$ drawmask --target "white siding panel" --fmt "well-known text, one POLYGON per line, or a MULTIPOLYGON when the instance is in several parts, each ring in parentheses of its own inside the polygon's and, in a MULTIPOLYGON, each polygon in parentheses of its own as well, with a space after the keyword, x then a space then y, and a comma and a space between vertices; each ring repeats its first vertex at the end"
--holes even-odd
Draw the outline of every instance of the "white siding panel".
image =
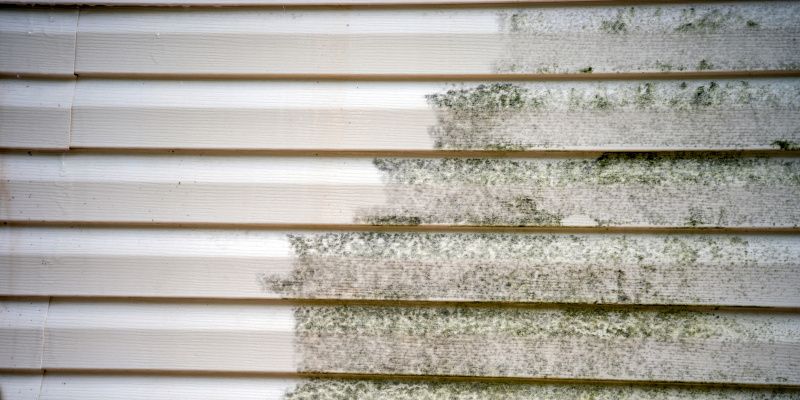
POLYGON ((5 8, 0 11, 0 74, 65 76, 72 77, 74 73, 75 50, 78 10, 5 8))
POLYGON ((70 121, 75 81, 28 80, 8 79, 0 81, 0 148, 55 149, 68 149, 70 138, 70 121))
POLYGON ((38 400, 41 386, 42 386, 42 374, 12 374, 4 373, 0 375, 0 398, 7 400, 38 400))
POLYGON ((0 231, 0 295, 30 296, 108 296, 255 299, 262 298, 527 302, 800 307, 800 239, 791 235, 718 235, 586 234, 570 235, 532 234, 285 232, 228 230, 14 227, 0 231))
POLYGON ((12 221, 281 224, 445 224, 503 226, 760 227, 795 227, 800 225, 800 209, 797 204, 800 163, 792 159, 704 155, 607 155, 597 158, 510 159, 394 159, 233 156, 106 154, 8 154, 0 157, 6 182, 0 217, 12 221))
POLYGON ((0 369, 16 369, 20 370, 41 368, 43 343, 43 332, 48 310, 48 300, 21 300, 5 299, 0 302, 0 369))
POLYGON ((749 312, 593 311, 542 309, 425 308, 342 306, 287 306, 229 303, 74 302, 54 300, 47 323, 44 368, 135 370, 272 372, 276 373, 317 372, 533 377, 704 382, 799 384, 800 376, 793 367, 800 357, 797 316, 790 314, 769 314, 749 312))
POLYGON ((775 149, 778 143, 800 143, 800 80, 789 78, 736 80, 544 82, 528 83, 469 82, 457 84, 412 82, 164 81, 104 80, 82 79, 78 82, 73 118, 72 146, 92 148, 251 149, 274 150, 480 150, 503 149, 526 150, 698 150, 775 149), (519 104, 502 105, 502 95, 520 95, 519 104), (607 99, 600 109, 597 97, 607 99))
POLYGON ((795 399, 798 391, 755 388, 740 388, 680 386, 602 385, 524 383, 507 383, 388 380, 285 379, 277 378, 212 376, 100 375, 48 373, 43 384, 41 400, 160 400, 189 398, 200 400, 220 400, 233 398, 245 400, 314 399, 339 399, 343 398, 407 400, 430 399, 470 400, 484 398, 501 398, 505 400, 558 400, 591 398, 602 400, 775 400, 795 399))
POLYGON ((114 399, 137 400, 169 400, 176 399, 219 400, 231 399, 246 400, 279 400, 299 382, 295 379, 265 378, 226 376, 207 377, 203 376, 114 375, 95 375, 81 374, 77 375, 50 373, 45 377, 40 400, 109 400, 114 399))
POLYGON ((164 370, 292 372, 296 365, 293 341, 294 318, 289 307, 249 304, 180 303, 124 303, 70 302, 53 300, 47 326, 44 361, 45 368, 164 370))
POLYGON ((590 8, 524 8, 517 10, 461 9, 431 10, 321 10, 285 11, 153 9, 145 10, 87 10, 81 14, 76 64, 78 74, 258 75, 435 75, 605 72, 723 70, 794 70, 800 59, 796 37, 800 10, 790 2, 696 5, 691 11, 680 5, 639 6, 629 15, 629 8, 606 7, 590 8))

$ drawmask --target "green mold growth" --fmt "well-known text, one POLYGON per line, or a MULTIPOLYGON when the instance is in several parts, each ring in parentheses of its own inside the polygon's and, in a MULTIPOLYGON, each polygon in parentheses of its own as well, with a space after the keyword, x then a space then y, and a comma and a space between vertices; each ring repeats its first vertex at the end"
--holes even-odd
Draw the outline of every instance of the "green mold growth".
POLYGON ((655 185, 675 185, 680 184, 719 185, 729 183, 769 183, 787 185, 797 185, 800 177, 800 161, 757 157, 743 157, 737 154, 708 152, 635 153, 605 153, 596 158, 554 159, 445 158, 441 159, 378 158, 373 161, 389 185, 491 185, 522 185, 528 187, 564 187, 576 184, 585 185, 634 184, 655 185))
POLYGON ((698 63, 697 70, 701 71, 706 70, 710 70, 714 69, 714 66, 706 60, 704 59, 703 59, 698 63))
POLYGON ((451 89, 443 93, 426 95, 426 99, 431 106, 440 111, 438 115, 439 124, 430 128, 429 133, 435 140, 435 148, 479 148, 499 150, 520 150, 524 148, 519 143, 493 141, 489 133, 492 129, 496 120, 524 110, 529 111, 541 108, 544 101, 541 96, 531 93, 527 88, 509 83, 496 83, 487 85, 483 84, 471 88, 451 89))
POLYGON ((652 235, 587 235, 448 233, 339 232, 320 234, 300 234, 287 236, 295 257, 290 274, 262 275, 260 279, 266 291, 287 298, 397 300, 505 301, 567 303, 658 304, 724 304, 729 301, 728 290, 744 292, 736 297, 739 302, 760 296, 744 284, 748 281, 735 282, 739 273, 746 274, 761 263, 791 265, 800 255, 784 247, 797 245, 790 241, 751 241, 738 236, 652 235), (718 291, 708 290, 708 270, 717 271, 722 264, 731 283, 713 282, 718 291), (775 257, 776 252, 783 254, 783 258, 775 257))
POLYGON ((549 129, 543 123, 551 112, 603 112, 633 110, 696 111, 705 108, 732 109, 757 107, 765 112, 771 109, 797 108, 797 98, 787 94, 787 89, 770 83, 751 85, 745 81, 695 81, 687 88, 687 82, 663 82, 626 83, 622 84, 538 84, 498 83, 469 86, 456 86, 451 89, 427 95, 426 100, 436 113, 436 124, 428 128, 436 149, 519 151, 545 147, 548 141, 538 129, 549 129))
POLYGON ((800 150, 800 145, 796 142, 788 140, 777 140, 771 143, 771 145, 781 150, 788 151, 800 150))
POLYGON ((641 85, 639 85, 637 89, 637 93, 635 97, 635 102, 639 108, 646 108, 651 107, 655 104, 654 85, 652 82, 648 82, 641 85))
POLYGON ((284 400, 386 400, 536 400, 784 400, 800 398, 800 391, 785 389, 715 388, 681 386, 643 385, 600 385, 476 382, 431 380, 423 381, 310 379, 304 381, 283 396, 284 400))
POLYGON ((589 67, 583 68, 578 71, 581 73, 592 73, 593 71, 593 69, 590 65, 589 67))
POLYGON ((510 308, 458 307, 331 306, 302 306, 295 309, 296 331, 297 336, 343 336, 357 338, 364 338, 385 336, 434 337, 484 336, 489 337, 558 338, 574 337, 593 338, 645 338, 663 342, 678 342, 695 339, 718 339, 738 337, 745 339, 756 339, 759 333, 773 329, 766 319, 764 325, 758 329, 740 324, 737 318, 720 313, 667 310, 660 311, 589 309, 583 308, 543 309, 510 308))
MULTIPOLYGON (((632 195, 641 197, 661 192, 666 197, 676 187, 706 188, 717 187, 719 191, 731 186, 747 184, 776 185, 786 188, 800 186, 800 161, 757 157, 742 157, 726 153, 608 153, 594 159, 374 159, 375 164, 387 185, 388 205, 359 210, 356 217, 358 223, 379 224, 385 221, 412 221, 422 224, 457 224, 487 226, 559 226, 567 215, 585 215, 600 221, 607 220, 605 214, 614 211, 571 200, 556 201, 552 194, 568 195, 571 191, 594 187, 597 193, 605 193, 603 186, 613 185, 619 190, 633 190, 632 195)), ((712 209, 714 225, 724 225, 741 217, 733 217, 720 205, 712 209)), ((674 226, 675 222, 668 222, 652 212, 647 218, 648 223, 674 226)), ((698 221, 713 220, 705 217, 690 220, 689 226, 696 226, 698 221)), ((614 224, 623 224, 622 220, 610 220, 614 224)), ((673 210, 663 215, 675 214, 673 210)))
MULTIPOLYGON (((620 34, 628 32, 628 25, 630 24, 629 20, 628 13, 623 10, 618 10, 617 16, 615 18, 607 20, 602 20, 600 24, 600 31, 611 34, 620 34)), ((630 8, 631 14, 634 12, 634 8, 630 8)))
POLYGON ((715 33, 724 28, 734 26, 736 22, 742 20, 742 17, 731 11, 724 12, 719 9, 712 9, 704 12, 699 16, 695 8, 683 9, 682 16, 683 21, 675 30, 676 32, 687 33, 699 33, 703 34, 710 33, 715 33))
POLYGON ((705 86, 699 86, 695 91, 694 97, 692 99, 691 104, 694 106, 710 106, 717 102, 719 90, 719 85, 715 82, 710 82, 707 90, 705 86))
POLYGON ((753 20, 747 20, 746 22, 746 26, 749 28, 754 28, 752 29, 759 28, 761 24, 753 20))
POLYGON ((729 348, 717 348, 718 343, 730 343, 733 348, 745 348, 746 343, 766 343, 767 339, 786 340, 800 333, 786 317, 755 314, 662 309, 657 311, 571 307, 553 308, 486 307, 448 307, 340 306, 302 306, 294 308, 296 349, 298 356, 298 370, 302 372, 339 372, 376 374, 532 377, 552 376, 615 379, 635 377, 652 380, 683 380, 690 379, 729 380, 744 376, 769 382, 777 381, 775 369, 789 368, 772 364, 772 359, 750 364, 729 348), (717 360, 698 370, 686 367, 702 360, 717 360), (703 355, 695 355, 694 350, 699 346, 708 349, 703 355), (650 348, 663 350, 646 351, 650 348))

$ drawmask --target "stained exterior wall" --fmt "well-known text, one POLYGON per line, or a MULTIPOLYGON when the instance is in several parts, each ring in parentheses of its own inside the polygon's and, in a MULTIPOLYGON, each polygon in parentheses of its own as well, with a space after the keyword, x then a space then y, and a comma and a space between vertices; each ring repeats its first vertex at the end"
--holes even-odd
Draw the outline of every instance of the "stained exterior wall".
POLYGON ((108 0, 137 7, 1 8, 0 18, 0 256, 0 398, 5 399, 748 399, 800 399, 800 114, 800 5, 789 1, 620 4, 607 1, 413 6, 414 0, 383 7, 234 7, 252 2, 191 2, 175 8, 108 0))

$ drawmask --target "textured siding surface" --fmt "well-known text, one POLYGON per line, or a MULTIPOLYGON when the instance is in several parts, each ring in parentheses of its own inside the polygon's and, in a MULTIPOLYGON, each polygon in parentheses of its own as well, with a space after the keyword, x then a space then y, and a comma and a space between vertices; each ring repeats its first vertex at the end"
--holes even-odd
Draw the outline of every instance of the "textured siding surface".
POLYGON ((420 7, 418 0, 346 2, 241 0, 149 1, 110 0, 99 3, 137 7, 92 7, 59 0, 54 7, 0 7, 0 343, 0 400, 177 399, 309 400, 313 399, 758 400, 800 399, 800 6, 790 1, 681 2, 535 1, 516 4, 444 0, 420 7))

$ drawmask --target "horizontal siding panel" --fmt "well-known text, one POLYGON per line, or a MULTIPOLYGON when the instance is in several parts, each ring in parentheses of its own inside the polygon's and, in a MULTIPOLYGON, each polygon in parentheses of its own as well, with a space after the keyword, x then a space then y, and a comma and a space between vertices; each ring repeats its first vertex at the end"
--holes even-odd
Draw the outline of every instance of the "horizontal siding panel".
POLYGON ((48 310, 48 300, 24 300, 2 299, 0 303, 0 369, 10 369, 21 370, 41 368, 44 326, 48 310))
POLYGON ((42 386, 42 374, 18 374, 0 373, 0 396, 5 400, 38 400, 41 386, 42 386))
POLYGON ((607 154, 597 158, 488 159, 315 158, 293 157, 109 154, 8 154, 0 156, 5 189, 0 218, 9 221, 282 224, 359 224, 388 225, 447 224, 499 226, 738 227, 797 227, 799 222, 800 162, 790 158, 765 158, 697 153, 687 154, 607 154))
POLYGON ((263 378, 228 376, 216 376, 212 377, 200 376, 118 375, 103 375, 48 373, 43 382, 41 400, 110 400, 115 399, 138 400, 168 400, 177 399, 216 400, 232 399, 245 400, 272 400, 289 399, 285 395, 302 381, 295 379, 263 378))
POLYGON ((78 83, 73 116, 72 147, 102 148, 248 149, 315 150, 696 150, 773 149, 800 144, 800 79, 779 79, 659 81, 528 83, 472 82, 457 84, 410 82, 151 81, 81 79, 78 83))
POLYGON ((796 315, 736 311, 697 312, 677 311, 427 307, 412 308, 363 306, 288 306, 227 303, 74 302, 54 300, 48 318, 43 362, 46 369, 79 369, 268 372, 282 373, 321 372, 417 375, 441 375, 703 382, 793 385, 800 383, 796 366, 800 357, 799 326, 796 315))
POLYGON ((439 75, 622 72, 693 71, 704 70, 796 70, 800 59, 800 45, 796 41, 800 8, 791 2, 707 4, 688 8, 682 5, 619 7, 603 7, 492 9, 400 10, 307 10, 291 12, 226 9, 206 10, 174 9, 122 10, 102 9, 81 11, 75 71, 82 75, 112 74, 237 75, 439 75))
POLYGON ((0 231, 0 295, 176 297, 193 298, 266 298, 580 303, 800 307, 800 237, 792 235, 511 234, 455 233, 281 232, 224 230, 12 227, 0 231))
POLYGON ((294 318, 290 307, 252 304, 178 303, 132 303, 73 302, 53 300, 48 318, 43 361, 46 369, 123 369, 156 371, 161 370, 292 372, 296 370, 296 356, 294 348, 294 318))
POLYGON ((78 10, 56 9, 30 9, 6 7, 0 10, 0 74, 41 75, 72 77, 74 75, 76 35, 78 18, 78 10))
POLYGON ((75 85, 75 81, 25 80, 8 79, 0 81, 0 148, 55 149, 65 150, 69 148, 70 136, 70 122, 72 103, 75 85))
POLYGON ((799 395, 798 391, 755 388, 715 388, 680 386, 661 386, 649 387, 626 385, 524 384, 520 383, 452 382, 429 382, 390 380, 346 380, 324 379, 300 380, 273 378, 235 377, 116 375, 77 375, 48 373, 43 384, 41 400, 109 400, 113 399, 142 400, 162 400, 178 398, 190 398, 200 400, 220 400, 234 398, 244 400, 339 399, 343 398, 412 400, 419 399, 440 399, 463 400, 481 398, 500 398, 508 400, 553 400, 593 398, 600 400, 686 400, 773 400, 794 399, 799 395))

